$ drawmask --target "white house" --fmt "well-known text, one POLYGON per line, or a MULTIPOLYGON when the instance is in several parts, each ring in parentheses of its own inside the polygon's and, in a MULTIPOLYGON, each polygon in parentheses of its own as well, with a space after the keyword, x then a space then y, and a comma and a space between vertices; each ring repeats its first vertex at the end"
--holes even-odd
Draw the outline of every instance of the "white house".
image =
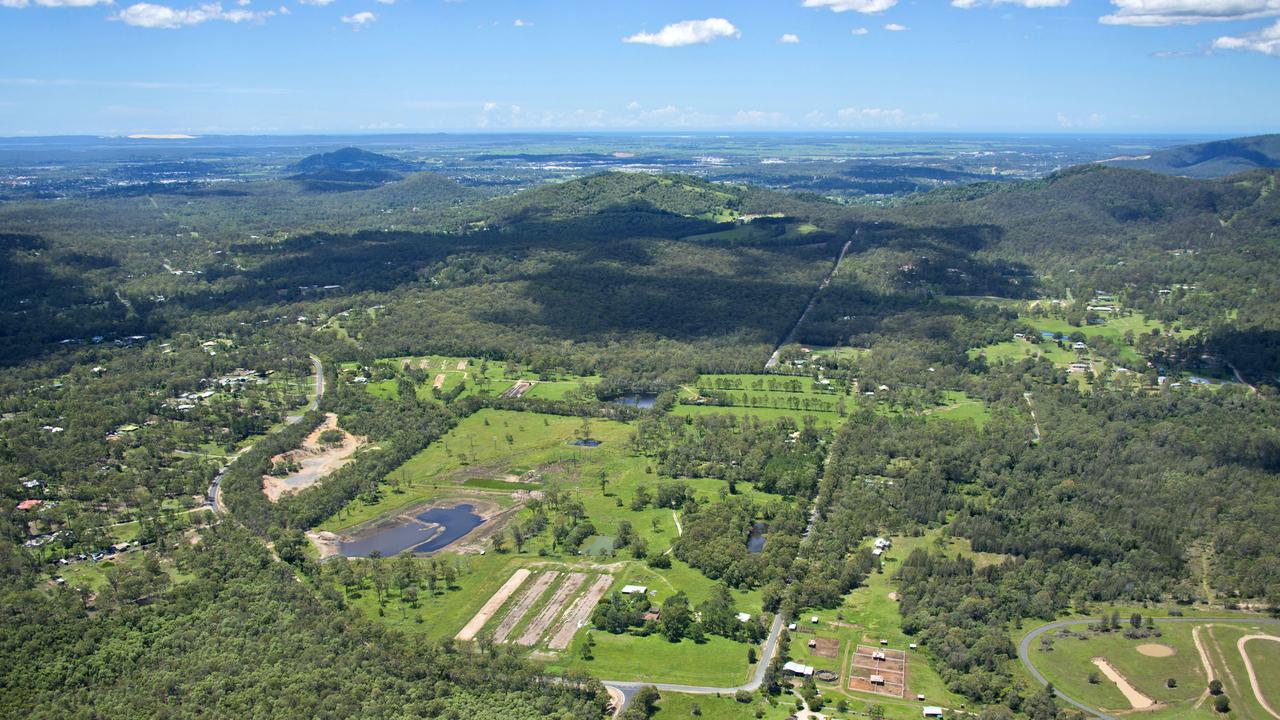
POLYGON ((741 622, 747 622, 751 620, 751 615, 747 613, 743 612, 738 612, 736 618, 741 622))
POLYGON ((925 706, 922 710, 922 716, 928 718, 941 718, 943 714, 942 708, 935 706, 925 706))
POLYGON ((648 590, 647 586, 631 585, 626 585, 621 590, 622 594, 632 595, 637 594, 642 595, 647 594, 648 590))

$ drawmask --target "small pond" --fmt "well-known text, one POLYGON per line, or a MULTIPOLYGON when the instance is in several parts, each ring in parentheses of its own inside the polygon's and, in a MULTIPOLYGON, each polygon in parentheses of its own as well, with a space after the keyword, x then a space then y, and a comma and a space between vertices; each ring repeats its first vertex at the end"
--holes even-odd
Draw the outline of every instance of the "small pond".
POLYGON ((431 508, 411 518, 396 518, 392 522, 369 529, 352 541, 339 543, 339 552, 346 557, 367 557, 376 550, 386 557, 408 550, 417 553, 429 552, 441 549, 461 538, 483 522, 483 518, 476 514, 474 506, 467 504, 460 504, 455 506, 431 508))
POLYGON ((569 445, 584 447, 596 447, 601 445, 601 441, 592 439, 578 439, 570 442, 569 445))
POLYGON ((625 405, 643 409, 648 409, 653 408, 656 403, 657 393, 633 393, 614 398, 608 402, 615 404, 625 405))
POLYGON ((767 526, 764 522, 758 521, 753 525, 752 530, 747 542, 747 549, 749 553, 756 554, 762 552, 765 542, 765 536, 767 532, 767 526))

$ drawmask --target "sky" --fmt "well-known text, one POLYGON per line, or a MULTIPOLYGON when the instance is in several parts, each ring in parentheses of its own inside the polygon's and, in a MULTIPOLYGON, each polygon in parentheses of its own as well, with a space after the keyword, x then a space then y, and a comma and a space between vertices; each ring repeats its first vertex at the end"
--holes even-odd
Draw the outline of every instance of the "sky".
POLYGON ((221 0, 0 0, 0 135, 179 133, 197 134, 286 133, 581 131, 851 131, 1156 134, 1251 134, 1280 131, 1280 0, 221 0))

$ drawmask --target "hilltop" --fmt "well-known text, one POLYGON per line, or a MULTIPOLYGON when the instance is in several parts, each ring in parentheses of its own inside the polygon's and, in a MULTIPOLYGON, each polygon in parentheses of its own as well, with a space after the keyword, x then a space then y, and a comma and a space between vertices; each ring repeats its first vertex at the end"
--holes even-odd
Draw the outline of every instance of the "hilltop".
POLYGON ((289 178, 304 183, 309 190, 324 191, 363 189, 402 179, 404 174, 419 169, 416 164, 353 147, 347 147, 332 152, 315 154, 309 156, 290 167, 296 173, 289 178))
POLYGON ((1280 134, 1270 134, 1184 146, 1158 151, 1142 157, 1112 159, 1104 163, 1111 166, 1145 170, 1162 174, 1199 178, 1217 178, 1251 170, 1280 167, 1280 134))

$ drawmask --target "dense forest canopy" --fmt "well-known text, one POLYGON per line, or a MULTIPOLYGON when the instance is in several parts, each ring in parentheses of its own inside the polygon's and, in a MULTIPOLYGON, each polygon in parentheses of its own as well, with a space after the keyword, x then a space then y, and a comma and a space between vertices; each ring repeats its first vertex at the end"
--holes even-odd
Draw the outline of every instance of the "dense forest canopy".
MULTIPOLYGON (((297 164, 295 178, 243 183, 230 195, 203 187, 0 205, 0 616, 0 709, 33 717, 604 717, 608 700, 597 679, 549 671, 513 650, 482 641, 478 650, 385 628, 355 608, 345 560, 321 567, 303 536, 348 509, 372 507, 401 491, 402 468, 483 410, 581 420, 576 448, 592 439, 592 422, 623 423, 625 449, 655 482, 628 497, 607 495, 612 465, 590 480, 621 509, 670 511, 683 524, 668 548, 649 547, 630 524, 615 548, 651 569, 677 562, 716 587, 698 603, 678 593, 659 606, 613 593, 589 617, 604 631, 756 644, 767 626, 737 624, 735 601, 750 592, 767 614, 834 608, 882 567, 866 543, 880 534, 961 539, 992 562, 918 549, 896 567, 901 628, 927 648, 950 692, 1018 714, 1045 705, 1014 676, 1010 626, 1110 603, 1204 603, 1216 597, 1280 607, 1280 555, 1269 533, 1280 499, 1280 215, 1279 170, 1261 169, 1210 181, 1099 166, 1077 167, 1030 182, 954 186, 873 206, 670 174, 607 172, 497 198, 381 154, 341 151, 297 164), (272 502, 262 492, 263 477, 331 415, 371 445, 320 483, 272 502), (127 526, 146 560, 107 569, 97 590, 78 594, 58 581, 61 572, 114 547, 127 526), (486 392, 490 363, 509 375, 577 387, 545 398, 486 392), (455 386, 415 359, 430 356, 482 365, 455 386), (610 402, 634 391, 653 395, 651 408, 610 402), (763 551, 748 551, 750 537, 768 529, 763 551), (941 411, 964 407, 976 417, 947 420, 941 411)), ((544 539, 555 552, 577 551, 600 533, 580 498, 552 486, 490 548, 544 539)))

